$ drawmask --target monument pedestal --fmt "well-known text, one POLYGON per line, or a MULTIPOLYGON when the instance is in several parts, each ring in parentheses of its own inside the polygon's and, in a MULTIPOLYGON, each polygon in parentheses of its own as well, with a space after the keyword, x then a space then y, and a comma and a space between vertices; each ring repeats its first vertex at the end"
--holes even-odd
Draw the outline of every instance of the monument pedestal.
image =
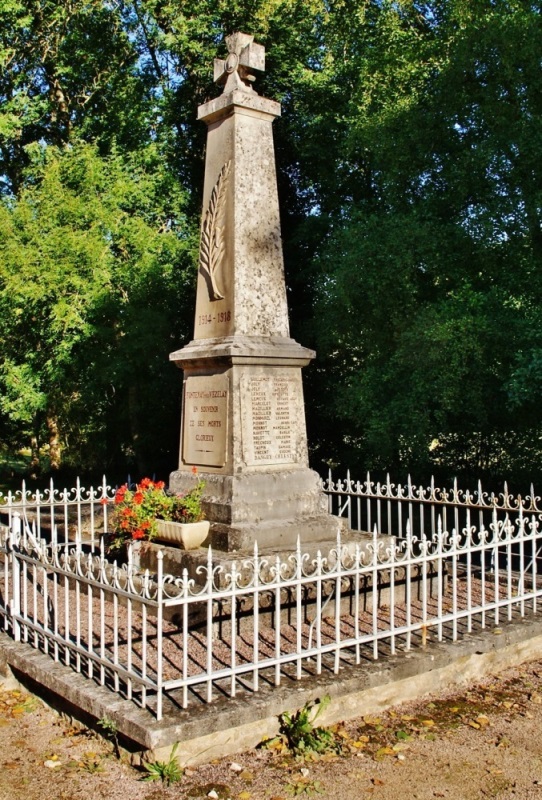
POLYGON ((299 537, 303 543, 335 541, 340 522, 327 513, 327 501, 322 492, 319 476, 308 467, 306 434, 301 376, 301 366, 309 362, 314 354, 291 339, 235 336, 219 340, 195 341, 170 356, 185 371, 180 469, 170 475, 170 489, 178 494, 188 491, 200 477, 205 481, 203 504, 206 518, 211 521, 211 545, 224 551, 251 550, 257 540, 259 548, 294 548, 299 537))

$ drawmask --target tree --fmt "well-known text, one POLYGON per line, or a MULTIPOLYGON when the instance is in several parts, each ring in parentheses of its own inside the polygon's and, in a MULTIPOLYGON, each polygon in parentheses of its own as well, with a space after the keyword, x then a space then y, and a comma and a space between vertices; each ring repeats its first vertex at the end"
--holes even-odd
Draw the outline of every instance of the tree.
POLYGON ((542 421, 524 379, 538 373, 542 173, 536 154, 540 145, 541 91, 538 54, 542 43, 540 8, 530 2, 401 2, 372 4, 372 21, 366 15, 360 32, 364 40, 349 108, 348 135, 342 144, 344 156, 361 187, 357 197, 340 198, 321 257, 319 314, 328 322, 320 341, 341 377, 331 383, 326 401, 342 419, 351 443, 335 443, 343 458, 352 454, 352 444, 364 462, 384 468, 416 468, 419 474, 434 468, 497 474, 534 468, 532 440, 538 439, 542 421))
POLYGON ((0 81, 0 166, 4 195, 0 241, 5 257, 1 278, 6 346, 2 369, 1 427, 5 442, 33 442, 36 453, 43 438, 48 438, 53 466, 59 463, 61 447, 64 460, 95 465, 137 457, 155 469, 161 454, 174 457, 179 419, 179 386, 174 400, 164 391, 156 392, 156 378, 168 385, 180 377, 168 363, 167 354, 186 340, 193 321, 192 286, 186 291, 186 275, 195 273, 195 231, 199 225, 205 129, 195 118, 195 108, 213 92, 211 66, 225 32, 233 28, 250 29, 265 43, 271 36, 280 48, 277 64, 284 74, 301 70, 312 36, 312 20, 301 0, 266 0, 250 5, 244 2, 165 4, 147 0, 124 3, 32 1, 10 1, 0 12, 4 32, 0 81), (166 447, 156 428, 172 431, 166 447), (150 413, 150 392, 154 391, 154 413, 150 413))
MULTIPOLYGON (((256 84, 259 92, 282 101, 283 116, 275 125, 283 235, 293 336, 318 350, 318 362, 305 372, 308 418, 314 463, 366 468, 459 471, 527 474, 537 460, 542 420, 538 395, 542 380, 540 308, 541 207, 540 124, 542 95, 539 74, 541 19, 539 4, 520 0, 227 0, 186 2, 7 0, 0 12, 3 34, 0 52, 0 172, 3 195, 1 240, 7 260, 2 268, 2 308, 8 346, 3 364, 0 436, 9 443, 44 436, 52 401, 65 456, 99 463, 106 451, 153 460, 152 425, 141 422, 148 410, 145 398, 156 376, 168 370, 167 353, 187 340, 193 313, 187 281, 194 271, 203 179, 204 127, 194 119, 196 106, 214 95, 210 66, 229 30, 247 30, 266 46, 266 71, 256 84), (49 287, 44 308, 17 284, 17 270, 49 287), (79 387, 88 382, 93 402, 87 435, 79 387), (83 179, 74 164, 83 159, 107 185, 83 179), (170 299, 162 323, 151 308, 165 293, 170 299), (60 300, 59 280, 79 301, 60 300), (18 317, 34 346, 22 347, 18 317)), ((171 430, 179 409, 164 411, 162 428, 171 430)))
POLYGON ((33 168, 35 184, 24 190, 19 198, 0 206, 1 267, 0 272, 0 325, 4 345, 0 365, 0 410, 19 434, 21 444, 33 441, 36 448, 47 437, 51 468, 59 468, 64 448, 68 461, 83 467, 117 464, 131 455, 143 469, 153 443, 155 464, 160 462, 160 451, 171 446, 160 431, 175 402, 175 377, 168 368, 167 354, 176 338, 187 333, 179 325, 179 311, 191 305, 193 239, 183 214, 183 195, 163 168, 152 146, 132 160, 114 154, 103 159, 92 145, 76 144, 62 150, 44 149, 43 162, 33 168))

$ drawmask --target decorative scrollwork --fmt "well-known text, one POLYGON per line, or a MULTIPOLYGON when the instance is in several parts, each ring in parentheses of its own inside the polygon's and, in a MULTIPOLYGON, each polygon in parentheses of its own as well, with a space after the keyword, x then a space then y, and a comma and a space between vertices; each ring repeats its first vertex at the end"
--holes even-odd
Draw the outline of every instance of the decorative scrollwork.
POLYGON ((418 505, 441 506, 501 512, 522 512, 532 514, 542 514, 539 497, 531 486, 530 493, 524 496, 511 494, 506 483, 500 493, 484 491, 479 480, 476 490, 460 490, 456 479, 450 489, 441 489, 435 486, 434 478, 428 487, 413 484, 409 475, 406 485, 392 483, 388 474, 385 481, 372 482, 370 473, 367 473, 365 482, 354 482, 347 472, 347 479, 333 480, 330 470, 327 478, 322 483, 323 491, 331 496, 338 496, 343 508, 347 508, 348 504, 339 498, 344 497, 349 499, 354 497, 377 501, 407 501, 418 505))

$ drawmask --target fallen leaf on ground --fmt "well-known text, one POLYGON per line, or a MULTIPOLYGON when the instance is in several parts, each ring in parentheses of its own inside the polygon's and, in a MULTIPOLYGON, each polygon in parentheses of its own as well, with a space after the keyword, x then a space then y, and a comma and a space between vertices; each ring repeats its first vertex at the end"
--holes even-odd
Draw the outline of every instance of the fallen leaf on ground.
POLYGON ((393 755, 394 753, 393 747, 385 746, 380 748, 379 748, 375 754, 375 759, 380 759, 388 755, 393 755))

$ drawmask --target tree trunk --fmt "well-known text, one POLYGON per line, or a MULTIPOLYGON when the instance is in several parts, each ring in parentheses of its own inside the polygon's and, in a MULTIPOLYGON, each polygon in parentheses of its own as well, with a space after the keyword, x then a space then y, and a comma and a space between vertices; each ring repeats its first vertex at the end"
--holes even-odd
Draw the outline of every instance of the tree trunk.
POLYGON ((37 435, 33 434, 30 439, 31 456, 30 465, 31 477, 34 478, 38 476, 40 472, 39 444, 37 435))
POLYGON ((61 446, 57 419, 55 415, 47 414, 46 423, 49 436, 49 450, 50 466, 51 470, 57 470, 60 468, 61 460, 61 446))
POLYGON ((140 443, 140 424, 139 407, 138 390, 136 386, 132 385, 128 391, 128 413, 130 425, 130 431, 133 449, 138 471, 141 476, 146 474, 147 468, 141 449, 140 443))

